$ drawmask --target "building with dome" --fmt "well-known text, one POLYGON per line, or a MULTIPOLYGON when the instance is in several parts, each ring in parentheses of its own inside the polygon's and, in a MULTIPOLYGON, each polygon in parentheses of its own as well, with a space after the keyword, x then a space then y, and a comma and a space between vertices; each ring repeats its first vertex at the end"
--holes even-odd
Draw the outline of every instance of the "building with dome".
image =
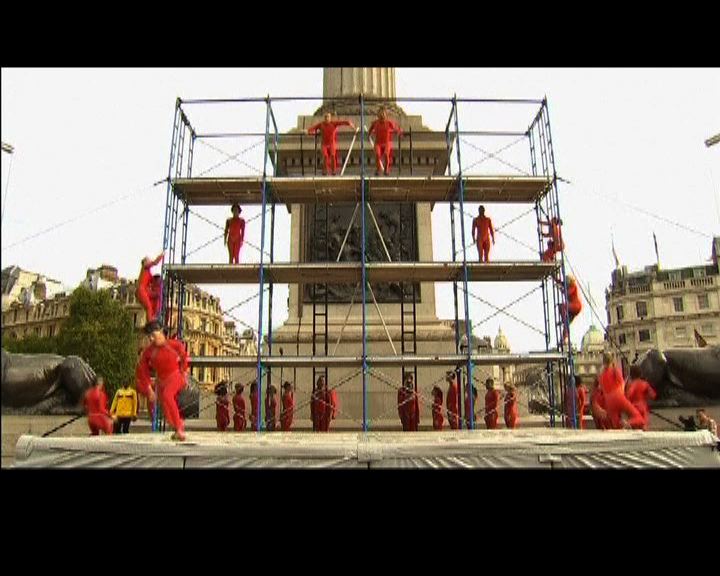
POLYGON ((574 359, 575 369, 576 375, 581 376, 589 385, 602 370, 602 357, 603 353, 606 349, 606 344, 603 332, 592 324, 582 338, 580 352, 576 351, 574 359))

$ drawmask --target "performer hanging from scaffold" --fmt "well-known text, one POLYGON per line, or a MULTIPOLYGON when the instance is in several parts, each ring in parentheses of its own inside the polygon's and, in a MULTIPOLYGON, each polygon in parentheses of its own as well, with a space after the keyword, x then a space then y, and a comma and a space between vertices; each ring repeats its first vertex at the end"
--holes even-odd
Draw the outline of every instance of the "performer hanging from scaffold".
POLYGON ((155 303, 151 295, 151 289, 152 279, 151 268, 164 259, 164 253, 160 253, 153 261, 148 257, 143 258, 141 262, 141 270, 137 281, 136 296, 138 300, 145 310, 147 322, 155 320, 160 308, 155 309, 155 303))
POLYGON ((308 128, 308 134, 313 135, 320 133, 322 136, 322 152, 324 159, 324 165, 323 174, 326 175, 330 174, 334 176, 336 174, 338 162, 337 153, 337 131, 340 126, 347 126, 355 130, 354 124, 350 121, 346 120, 332 120, 332 114, 328 112, 324 117, 324 121, 316 124, 308 128))
POLYGON ((554 217, 549 221, 539 221, 541 237, 549 238, 547 250, 542 254, 542 262, 550 262, 554 260, 556 254, 564 250, 564 243, 562 237, 562 229, 561 231, 562 221, 558 217, 554 217), (547 232, 542 228, 547 227, 547 232))

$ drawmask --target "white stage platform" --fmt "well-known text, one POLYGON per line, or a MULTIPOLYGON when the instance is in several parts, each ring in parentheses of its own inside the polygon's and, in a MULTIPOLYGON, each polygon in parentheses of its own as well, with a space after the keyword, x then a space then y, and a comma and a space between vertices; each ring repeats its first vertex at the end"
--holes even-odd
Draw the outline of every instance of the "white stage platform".
POLYGON ((541 430, 494 430, 426 432, 410 433, 395 432, 281 433, 188 432, 186 443, 171 441, 170 433, 85 437, 46 438, 24 435, 17 442, 15 468, 65 467, 70 468, 308 468, 532 468, 556 469, 577 468, 720 468, 720 457, 716 439, 708 432, 579 431, 560 429, 541 430))

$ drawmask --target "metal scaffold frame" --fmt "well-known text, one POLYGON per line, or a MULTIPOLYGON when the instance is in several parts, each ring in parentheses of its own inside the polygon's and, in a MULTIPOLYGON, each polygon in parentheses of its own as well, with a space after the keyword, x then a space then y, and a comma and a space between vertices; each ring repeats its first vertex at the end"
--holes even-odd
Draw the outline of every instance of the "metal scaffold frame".
MULTIPOLYGON (((574 371, 568 317, 558 312, 563 305, 567 310, 568 290, 563 249, 559 263, 519 262, 479 264, 469 263, 466 252, 465 203, 469 201, 524 203, 535 204, 540 259, 543 253, 541 222, 561 215, 547 100, 448 98, 393 98, 392 102, 431 102, 451 104, 445 131, 447 173, 441 176, 413 176, 413 131, 409 131, 410 176, 402 174, 402 162, 398 162, 398 178, 372 178, 366 173, 366 132, 359 137, 360 175, 319 178, 317 139, 314 148, 311 171, 306 176, 302 133, 280 133, 272 103, 303 100, 348 102, 348 98, 272 97, 261 98, 176 100, 169 164, 162 252, 168 257, 163 265, 164 287, 160 317, 170 327, 176 307, 178 337, 182 339, 186 281, 258 282, 258 355, 253 360, 258 384, 256 414, 262 414, 262 389, 272 383, 272 366, 313 367, 313 388, 318 370, 327 375, 329 366, 359 366, 362 373, 362 430, 369 430, 368 389, 371 362, 377 366, 414 367, 417 391, 417 365, 445 365, 453 367, 461 384, 464 364, 465 389, 470 401, 468 428, 474 428, 473 366, 490 363, 488 358, 474 353, 468 284, 473 281, 503 279, 525 281, 539 278, 543 301, 545 354, 511 355, 517 363, 545 363, 551 426, 555 426, 556 397, 555 378, 559 376, 561 407, 566 387, 574 387, 574 371), (368 263, 366 210, 380 234, 370 203, 375 201, 444 202, 450 207, 452 262, 418 262, 414 243, 404 262, 402 249, 396 262, 368 263), (186 263, 190 205, 225 205, 236 202, 261 205, 260 265, 190 265, 186 263), (309 274, 314 273, 312 285, 313 319, 312 357, 273 355, 272 309, 273 283, 306 283, 309 274), (324 275, 305 263, 274 263, 275 209, 276 204, 314 204, 316 218, 324 210, 325 260, 324 275), (415 281, 452 281, 455 319, 455 355, 417 355, 415 281), (262 177, 199 178, 192 175, 193 150, 197 139, 251 136, 264 137, 262 177), (474 176, 463 173, 461 135, 528 137, 532 176, 474 176), (328 283, 352 279, 362 287, 362 349, 359 357, 328 357, 328 283), (381 277, 386 281, 398 281, 401 287, 401 352, 392 357, 369 356, 367 346, 367 288, 377 308, 370 283, 381 277), (265 133, 196 133, 183 106, 250 103, 265 103, 265 133), (460 131, 458 103, 531 104, 540 108, 525 132, 460 131), (336 194, 344 202, 357 201, 360 206, 361 252, 360 263, 332 262, 328 248, 329 204, 336 194), (302 177, 283 177, 278 172, 279 139, 301 137, 302 177), (265 283, 269 293, 267 335, 263 323, 265 283), (176 252, 178 220, 183 219, 179 265, 176 252), (456 239, 456 202, 460 211, 460 239, 456 239), (462 282, 463 312, 461 316, 457 283, 462 282), (269 224, 270 251, 266 258, 266 230, 269 224), (411 300, 406 301, 406 282, 411 282, 411 300), (452 169, 453 151, 458 166, 455 175, 452 169), (264 335, 267 343, 267 355, 263 351, 264 335), (268 174, 268 159, 272 164, 272 174, 268 174), (568 346, 563 339, 563 332, 568 334, 568 346), (320 335, 318 321, 324 324, 320 335)), ((201 357, 192 359, 197 366, 248 366, 249 358, 201 357)), ((353 101, 360 106, 360 129, 365 126, 366 106, 389 100, 361 96, 353 101)), ((263 418, 257 418, 257 431, 264 429, 263 418)), ((417 227, 411 217, 413 242, 417 227)), ((564 422, 566 426, 578 427, 575 420, 564 422)), ((397 154, 408 151, 398 145, 397 154)), ((458 415, 462 422, 462 400, 458 415)))

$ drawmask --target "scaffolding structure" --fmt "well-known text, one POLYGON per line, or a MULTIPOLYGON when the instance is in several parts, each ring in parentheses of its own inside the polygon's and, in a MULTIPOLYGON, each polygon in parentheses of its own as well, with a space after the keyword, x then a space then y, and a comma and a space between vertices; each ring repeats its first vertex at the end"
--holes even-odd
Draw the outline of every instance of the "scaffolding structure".
MULTIPOLYGON (((409 170, 398 162, 396 175, 373 177, 365 160, 369 152, 365 131, 359 135, 360 171, 359 175, 323 176, 318 173, 319 160, 317 137, 311 150, 303 151, 303 134, 293 132, 280 133, 273 108, 275 102, 299 100, 344 100, 318 97, 176 100, 169 164, 162 250, 167 254, 163 267, 164 287, 161 317, 168 326, 177 318, 178 337, 182 339, 185 283, 207 283, 258 284, 258 357, 193 356, 193 366, 254 367, 258 386, 256 413, 262 415, 262 390, 272 383, 272 367, 313 368, 313 387, 318 374, 326 375, 330 366, 358 367, 362 374, 362 430, 368 431, 368 377, 371 366, 407 366, 414 371, 417 390, 417 366, 445 365, 466 377, 466 386, 472 388, 474 365, 544 364, 552 428, 558 412, 566 426, 577 427, 575 419, 566 422, 563 407, 565 390, 574 389, 574 370, 568 317, 558 311, 569 302, 563 250, 558 261, 542 262, 543 235, 540 223, 561 215, 547 100, 511 100, 460 98, 395 98, 391 101, 435 102, 451 106, 444 133, 448 161, 445 175, 418 176, 413 174, 413 132, 409 131, 409 146, 394 149, 401 156, 409 154, 409 170), (468 283, 490 281, 515 282, 539 282, 542 290, 545 350, 539 353, 496 355, 473 352, 468 283), (400 202, 401 206, 424 202, 449 204, 451 227, 452 262, 419 262, 415 245, 402 247, 394 259, 387 253, 388 262, 367 262, 366 250, 368 227, 377 224, 369 202, 400 202), (260 262, 251 264, 186 264, 190 206, 227 206, 234 203, 261 205, 260 262), (468 262, 464 213, 466 202, 522 204, 533 205, 537 221, 538 259, 534 261, 468 262), (273 285, 279 283, 310 285, 313 311, 312 356, 273 355, 272 308, 273 285), (217 177, 192 176, 193 151, 197 139, 254 135, 264 139, 262 176, 217 177), (453 282, 455 354, 418 355, 416 333, 416 282, 453 282), (532 175, 472 175, 462 173, 462 136, 477 134, 527 137, 532 175), (352 284, 361 287, 358 304, 362 311, 362 345, 359 356, 336 356, 328 354, 328 288, 329 284, 352 284), (396 282, 401 286, 400 311, 401 333, 400 350, 393 356, 368 355, 366 310, 370 288, 370 306, 376 300, 369 283, 396 282), (274 262, 275 205, 307 204, 314 209, 313 261, 282 263, 274 262), (188 118, 188 106, 253 103, 265 105, 265 133, 197 133, 188 118), (539 108, 525 132, 461 132, 457 108, 459 103, 530 104, 539 108), (360 207, 361 253, 360 262, 335 261, 328 242, 329 202, 357 203, 360 207), (311 168, 306 175, 304 157, 301 176, 280 175, 278 157, 279 142, 300 138, 301 154, 311 154, 311 168), (269 295, 267 335, 263 323, 265 285, 269 295), (459 213, 460 236, 456 238, 456 209, 459 213), (463 301, 463 318, 459 310, 459 287, 463 301), (555 379, 559 378, 560 398, 556 398, 555 379), (180 251, 177 255, 178 229, 181 222, 180 251), (451 160, 454 152, 457 170, 453 173, 451 160), (270 228, 268 252, 266 248, 266 228, 270 228), (265 337, 268 353, 262 351, 265 337)), ((353 102, 359 104, 361 127, 365 126, 367 104, 376 105, 386 100, 361 96, 353 102)), ((471 429, 475 427, 472 393, 467 421, 471 429)), ((257 418, 257 431, 264 429, 263 418, 257 418)), ((409 218, 415 239, 415 218, 409 218)), ((459 401, 462 422, 462 389, 459 401)))

